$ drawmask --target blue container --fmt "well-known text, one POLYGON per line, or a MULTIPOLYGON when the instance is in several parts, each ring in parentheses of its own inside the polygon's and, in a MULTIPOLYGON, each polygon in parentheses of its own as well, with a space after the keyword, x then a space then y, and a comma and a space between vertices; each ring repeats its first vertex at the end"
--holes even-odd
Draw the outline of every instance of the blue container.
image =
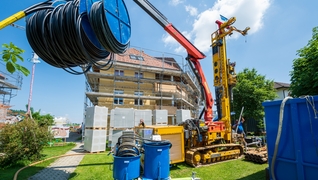
POLYGON ((275 157, 275 147, 279 126, 280 108, 282 101, 278 101, 264 102, 263 105, 265 109, 266 130, 269 168, 270 179, 273 179, 272 172, 277 180, 311 180, 318 179, 318 114, 317 110, 318 106, 318 96, 307 98, 302 98, 290 99, 286 102, 283 115, 280 141, 278 145, 277 155, 275 157), (273 158, 275 160, 273 165, 272 162, 273 158))
POLYGON ((170 169, 170 157, 169 150, 172 144, 168 141, 161 141, 159 142, 144 142, 143 146, 144 148, 144 172, 143 179, 145 180, 149 179, 154 180, 165 180, 169 179, 170 169))
POLYGON ((133 157, 122 157, 114 156, 113 173, 113 178, 116 180, 129 180, 137 178, 140 176, 140 154, 139 156, 133 157))

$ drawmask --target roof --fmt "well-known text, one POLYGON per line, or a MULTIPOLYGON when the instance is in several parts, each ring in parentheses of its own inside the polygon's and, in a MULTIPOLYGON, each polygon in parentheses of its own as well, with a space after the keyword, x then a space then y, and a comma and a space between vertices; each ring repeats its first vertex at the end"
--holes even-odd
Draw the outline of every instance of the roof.
POLYGON ((275 89, 288 88, 290 87, 290 84, 281 82, 274 82, 274 87, 275 89))
POLYGON ((179 70, 178 65, 177 67, 172 65, 171 60, 166 62, 167 61, 162 61, 162 59, 158 59, 153 57, 149 55, 144 53, 144 51, 140 51, 134 48, 130 48, 123 54, 115 54, 115 58, 113 58, 117 61, 134 64, 145 66, 157 67, 167 69, 179 70), (132 59, 132 57, 136 58, 136 59, 132 59), (141 56, 141 60, 137 59, 140 58, 141 56))
POLYGON ((179 65, 175 60, 173 57, 154 57, 157 59, 161 61, 165 61, 164 62, 169 64, 179 69, 180 71, 181 69, 179 65))

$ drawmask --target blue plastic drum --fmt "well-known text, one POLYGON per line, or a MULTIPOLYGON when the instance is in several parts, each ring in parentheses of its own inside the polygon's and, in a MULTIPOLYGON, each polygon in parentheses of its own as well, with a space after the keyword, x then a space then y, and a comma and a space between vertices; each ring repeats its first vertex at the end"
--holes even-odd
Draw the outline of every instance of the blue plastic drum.
POLYGON ((133 157, 122 157, 114 156, 113 173, 113 178, 116 180, 129 180, 137 178, 140 176, 140 154, 139 156, 133 157))
POLYGON ((170 155, 169 150, 172 144, 168 141, 160 141, 158 142, 146 142, 143 144, 144 150, 144 173, 143 178, 144 180, 148 179, 157 180, 165 180, 169 179, 170 169, 170 155))

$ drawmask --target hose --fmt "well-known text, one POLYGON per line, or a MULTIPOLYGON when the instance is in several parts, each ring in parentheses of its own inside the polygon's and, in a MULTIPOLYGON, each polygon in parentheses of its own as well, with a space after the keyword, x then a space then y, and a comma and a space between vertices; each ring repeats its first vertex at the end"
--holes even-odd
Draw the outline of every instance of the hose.
POLYGON ((116 153, 115 156, 122 157, 134 157, 139 156, 140 152, 138 147, 137 147, 135 143, 127 142, 125 142, 120 145, 119 144, 117 151, 116 149, 116 153))
POLYGON ((51 157, 47 159, 33 163, 28 165, 24 167, 19 169, 15 174, 13 180, 17 180, 18 178, 18 174, 23 170, 31 166, 44 162, 48 160, 54 159, 57 158, 70 156, 83 155, 106 155, 104 154, 99 154, 83 153, 79 153, 75 154, 68 154, 57 156, 51 157))
POLYGON ((129 46, 129 40, 127 43, 123 44, 119 42, 118 41, 114 36, 110 29, 109 22, 107 22, 107 20, 104 7, 104 1, 97 1, 96 3, 95 1, 91 7, 90 14, 94 14, 89 16, 89 20, 94 31, 96 35, 103 47, 109 51, 115 53, 124 53, 129 46))
POLYGON ((275 163, 277 155, 278 148, 280 141, 282 129, 283 121, 283 117, 285 104, 287 101, 288 100, 293 98, 289 96, 288 96, 284 98, 282 102, 280 107, 279 122, 277 135, 275 145, 275 147, 272 160, 271 163, 271 175, 273 179, 274 180, 276 180, 274 171, 275 163))
POLYGON ((27 16, 26 27, 26 34, 30 45, 35 53, 43 60, 50 65, 59 68, 61 68, 70 73, 75 74, 82 74, 88 71, 93 65, 100 69, 106 70, 110 69, 113 63, 113 53, 124 53, 129 47, 129 41, 122 43, 118 42, 114 36, 109 26, 110 23, 107 20, 104 5, 104 1, 98 1, 93 4, 89 12, 80 12, 79 10, 80 0, 75 0, 71 1, 67 1, 54 4, 55 1, 46 1, 32 6, 24 10, 27 16), (80 67, 82 71, 75 70, 76 67, 80 67), (110 57, 109 60, 105 58, 110 57))

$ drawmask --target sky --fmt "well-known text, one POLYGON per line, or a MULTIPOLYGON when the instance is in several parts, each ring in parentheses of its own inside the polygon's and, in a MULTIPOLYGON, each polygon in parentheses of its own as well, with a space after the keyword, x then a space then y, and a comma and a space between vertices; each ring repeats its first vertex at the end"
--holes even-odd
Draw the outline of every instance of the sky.
MULTIPOLYGON (((220 14, 228 18, 236 17, 235 27, 242 30, 250 26, 249 34, 243 38, 238 32, 227 38, 227 56, 232 62, 236 62, 236 72, 240 72, 245 68, 255 68, 259 74, 264 75, 267 79, 279 82, 290 83, 290 73, 294 59, 298 57, 296 51, 307 45, 312 36, 312 29, 318 25, 317 16, 318 1, 314 0, 195 0, 149 0, 161 13, 201 51, 205 54, 206 58, 200 61, 211 91, 214 92, 213 83, 211 41, 210 36, 217 28, 215 21, 220 20, 220 14)), ((66 117, 69 121, 80 124, 83 120, 85 93, 85 75, 74 75, 41 61, 35 68, 33 89, 31 105, 36 111, 40 109, 42 114, 48 113, 57 117, 66 117)), ((131 26, 131 32, 130 45, 167 53, 178 54, 186 58, 186 51, 172 38, 168 35, 160 25, 131 0, 124 0, 129 15, 131 26)), ((32 71, 32 64, 29 60, 33 51, 30 46, 24 30, 10 26, 0 30, 0 44, 12 42, 25 51, 23 55, 25 61, 20 64, 32 71)), ((28 0, 24 1, 13 0, 1 2, 0 10, 0 21, 43 0, 28 0)), ((11 100, 12 109, 24 109, 28 101, 30 89, 31 75, 23 78, 23 83, 21 88, 11 100)), ((25 18, 14 23, 20 26, 25 26, 25 18)))

